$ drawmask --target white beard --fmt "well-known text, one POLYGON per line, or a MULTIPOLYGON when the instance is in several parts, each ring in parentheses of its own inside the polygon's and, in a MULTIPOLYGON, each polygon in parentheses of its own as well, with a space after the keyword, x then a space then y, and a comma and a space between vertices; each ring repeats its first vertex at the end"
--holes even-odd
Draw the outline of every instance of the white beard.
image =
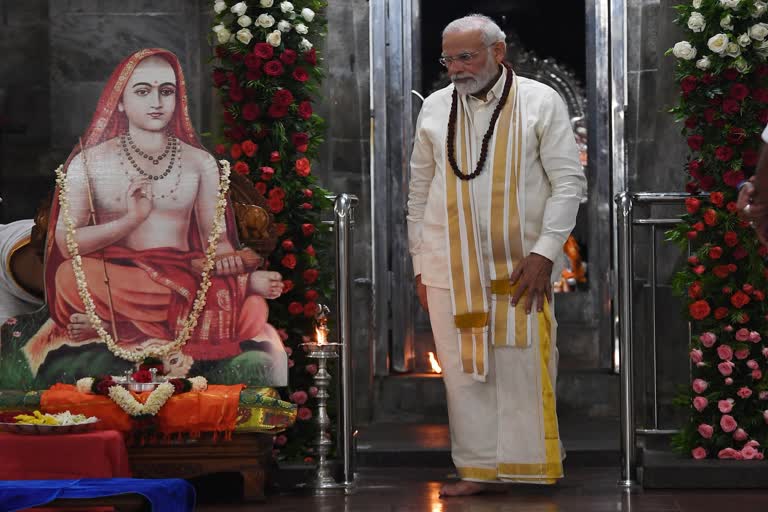
POLYGON ((462 95, 471 95, 476 93, 489 85, 496 76, 498 72, 498 67, 495 62, 490 61, 488 67, 484 70, 475 75, 460 73, 455 74, 450 77, 458 93, 462 95), (458 79, 462 81, 457 82, 458 79))

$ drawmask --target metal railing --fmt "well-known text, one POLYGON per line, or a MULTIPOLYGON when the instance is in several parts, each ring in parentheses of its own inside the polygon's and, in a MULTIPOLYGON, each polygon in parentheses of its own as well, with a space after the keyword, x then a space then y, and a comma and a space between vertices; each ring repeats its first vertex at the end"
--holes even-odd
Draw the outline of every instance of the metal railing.
POLYGON ((634 210, 635 205, 682 205, 690 195, 685 193, 631 193, 625 192, 616 196, 618 224, 618 272, 619 351, 621 438, 622 462, 620 484, 629 488, 637 483, 637 449, 636 438, 637 434, 647 435, 672 434, 678 431, 659 428, 659 421, 656 314, 658 278, 657 274, 656 241, 658 228, 670 228, 682 220, 676 217, 666 218, 636 218, 634 210), (634 277, 633 254, 633 229, 637 226, 644 226, 650 230, 649 283, 650 293, 651 368, 652 428, 638 428, 635 415, 634 390, 635 375, 632 332, 634 323, 633 300, 633 283, 634 277))

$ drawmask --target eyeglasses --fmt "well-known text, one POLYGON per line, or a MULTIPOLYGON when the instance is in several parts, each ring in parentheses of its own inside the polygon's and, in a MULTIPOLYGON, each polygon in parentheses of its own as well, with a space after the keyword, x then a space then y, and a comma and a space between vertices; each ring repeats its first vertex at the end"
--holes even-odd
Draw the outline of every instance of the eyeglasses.
POLYGON ((486 45, 480 49, 473 52, 464 52, 459 54, 455 56, 442 56, 438 59, 440 64, 446 68, 453 63, 457 62, 463 65, 466 65, 472 62, 476 56, 482 52, 483 50, 488 48, 493 45, 486 45))

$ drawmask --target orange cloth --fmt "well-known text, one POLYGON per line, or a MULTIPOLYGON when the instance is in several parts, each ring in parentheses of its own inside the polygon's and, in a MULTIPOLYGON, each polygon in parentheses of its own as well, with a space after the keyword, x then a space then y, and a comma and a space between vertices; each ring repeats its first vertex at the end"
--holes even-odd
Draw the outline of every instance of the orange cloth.
MULTIPOLYGON (((159 431, 164 434, 189 433, 194 435, 204 432, 231 432, 235 430, 240 392, 246 385, 239 384, 230 386, 220 385, 209 385, 207 390, 202 392, 190 392, 172 396, 160 410, 157 415, 159 431)), ((56 413, 68 410, 74 414, 83 414, 99 418, 98 429, 128 432, 132 429, 131 417, 107 396, 92 394, 80 393, 75 386, 58 383, 41 395, 41 411, 47 413, 56 413)), ((133 395, 144 404, 151 392, 145 392, 133 395)))

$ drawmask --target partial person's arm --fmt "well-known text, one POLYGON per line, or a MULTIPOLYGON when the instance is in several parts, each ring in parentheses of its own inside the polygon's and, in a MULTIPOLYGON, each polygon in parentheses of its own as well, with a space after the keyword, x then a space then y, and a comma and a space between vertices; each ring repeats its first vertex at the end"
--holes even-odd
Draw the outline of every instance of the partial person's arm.
MULTIPOLYGON (((78 246, 79 255, 86 255, 97 251, 114 244, 124 238, 146 219, 152 207, 151 201, 148 197, 148 183, 143 181, 134 184, 127 190, 128 213, 120 218, 111 221, 89 225, 90 211, 88 196, 88 188, 91 184, 85 181, 87 177, 83 168, 81 154, 71 160, 67 172, 67 178, 69 206, 69 213, 75 225, 75 240, 78 246)), ((66 257, 71 257, 66 242, 66 224, 62 211, 56 225, 55 241, 60 251, 66 257)))
POLYGON ((422 263, 423 221, 429 192, 435 173, 435 165, 432 144, 424 129, 423 125, 426 114, 426 104, 420 112, 417 122, 414 145, 410 163, 411 174, 409 183, 407 224, 408 230, 409 249, 412 259, 416 285, 417 296, 423 308, 428 311, 425 286, 421 283, 422 263))

